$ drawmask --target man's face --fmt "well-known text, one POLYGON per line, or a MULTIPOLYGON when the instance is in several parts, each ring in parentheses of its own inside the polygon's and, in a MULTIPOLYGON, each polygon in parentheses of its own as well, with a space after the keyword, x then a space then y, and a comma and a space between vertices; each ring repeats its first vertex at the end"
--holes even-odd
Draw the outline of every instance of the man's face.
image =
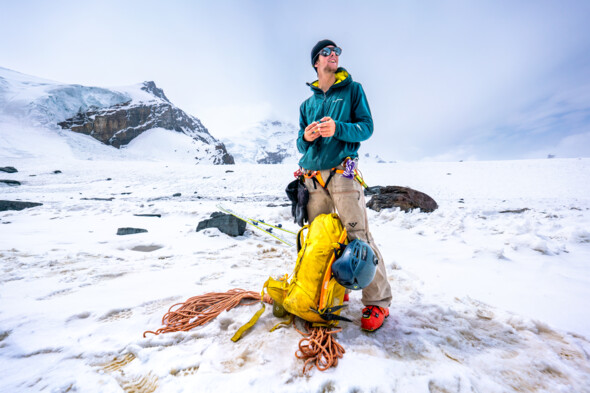
MULTIPOLYGON (((336 55, 333 50, 328 56, 324 56, 321 54, 318 55, 318 59, 316 61, 316 65, 317 69, 322 71, 327 72, 335 73, 338 68, 339 56, 336 55)), ((330 45, 326 48, 336 48, 330 45)))

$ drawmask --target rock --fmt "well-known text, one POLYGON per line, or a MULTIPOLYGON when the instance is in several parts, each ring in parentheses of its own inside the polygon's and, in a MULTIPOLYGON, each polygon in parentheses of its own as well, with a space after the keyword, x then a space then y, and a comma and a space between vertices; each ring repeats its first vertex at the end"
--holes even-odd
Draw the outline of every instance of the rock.
POLYGON ((18 181, 12 180, 4 180, 0 179, 0 183, 4 183, 11 186, 19 186, 22 184, 18 181))
POLYGON ((140 245, 132 248, 131 250, 141 252, 152 252, 160 249, 164 247, 160 245, 151 245, 143 246, 145 245, 140 245))
POLYGON ((173 197, 181 197, 182 194, 180 193, 177 193, 173 194, 173 197))
POLYGON ((154 217, 161 218, 161 214, 134 214, 134 216, 143 217, 154 217))
POLYGON ((8 173, 15 173, 19 171, 16 168, 8 166, 9 167, 0 167, 0 171, 8 173))
POLYGON ((156 86, 155 82, 151 81, 146 81, 141 89, 152 94, 157 97, 160 98, 169 103, 171 103, 164 93, 164 91, 156 86))
POLYGON ((218 228, 222 232, 230 236, 240 236, 244 234, 247 223, 229 214, 224 213, 220 212, 215 212, 211 214, 209 219, 201 221, 198 225, 196 231, 198 232, 205 229, 210 228, 218 228))
POLYGON ((145 229, 139 228, 123 227, 125 228, 118 228, 117 235, 127 235, 140 233, 144 233, 149 232, 145 229))
POLYGON ((42 203, 28 202, 16 201, 0 200, 0 211, 4 211, 13 210, 19 211, 28 208, 30 208, 38 206, 42 206, 42 203))
POLYGON ((531 210, 528 208, 520 208, 522 209, 505 210, 498 212, 501 213, 513 213, 517 214, 524 213, 526 211, 531 210))
POLYGON ((407 187, 393 186, 388 186, 384 187, 381 187, 378 195, 374 195, 366 205, 373 210, 378 211, 385 208, 399 207, 403 211, 407 212, 412 210, 418 208, 423 212, 431 212, 437 209, 438 207, 437 203, 428 195, 407 187))

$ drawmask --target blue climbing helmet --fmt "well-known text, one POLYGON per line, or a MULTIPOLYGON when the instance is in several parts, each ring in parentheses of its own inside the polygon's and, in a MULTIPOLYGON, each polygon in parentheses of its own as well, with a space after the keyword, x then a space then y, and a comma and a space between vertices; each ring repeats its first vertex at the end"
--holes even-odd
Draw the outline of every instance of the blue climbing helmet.
POLYGON ((346 246, 346 247, 339 258, 332 263, 332 272, 335 279, 338 283, 348 289, 357 290, 367 287, 372 281, 375 275, 378 262, 378 259, 369 245, 361 240, 355 239, 346 246))

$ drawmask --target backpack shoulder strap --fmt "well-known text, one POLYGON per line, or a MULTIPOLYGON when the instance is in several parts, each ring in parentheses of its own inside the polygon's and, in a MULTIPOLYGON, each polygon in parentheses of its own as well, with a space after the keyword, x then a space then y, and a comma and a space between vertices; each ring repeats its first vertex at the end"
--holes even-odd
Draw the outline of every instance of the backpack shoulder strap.
POLYGON ((305 225, 298 231, 297 238, 297 251, 298 253, 301 249, 305 239, 303 235, 304 230, 308 229, 309 227, 309 225, 305 225))

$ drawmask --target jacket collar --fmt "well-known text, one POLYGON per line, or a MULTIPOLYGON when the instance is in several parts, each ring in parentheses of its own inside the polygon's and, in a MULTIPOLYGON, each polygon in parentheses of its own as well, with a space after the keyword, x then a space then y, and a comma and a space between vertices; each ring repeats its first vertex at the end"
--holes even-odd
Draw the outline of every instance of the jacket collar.
MULTIPOLYGON (((339 67, 335 73, 336 79, 335 83, 332 85, 328 91, 334 88, 338 88, 346 85, 352 82, 352 78, 345 68, 339 67)), ((319 87, 319 81, 318 80, 306 84, 315 92, 319 92, 323 94, 323 91, 319 87)))

